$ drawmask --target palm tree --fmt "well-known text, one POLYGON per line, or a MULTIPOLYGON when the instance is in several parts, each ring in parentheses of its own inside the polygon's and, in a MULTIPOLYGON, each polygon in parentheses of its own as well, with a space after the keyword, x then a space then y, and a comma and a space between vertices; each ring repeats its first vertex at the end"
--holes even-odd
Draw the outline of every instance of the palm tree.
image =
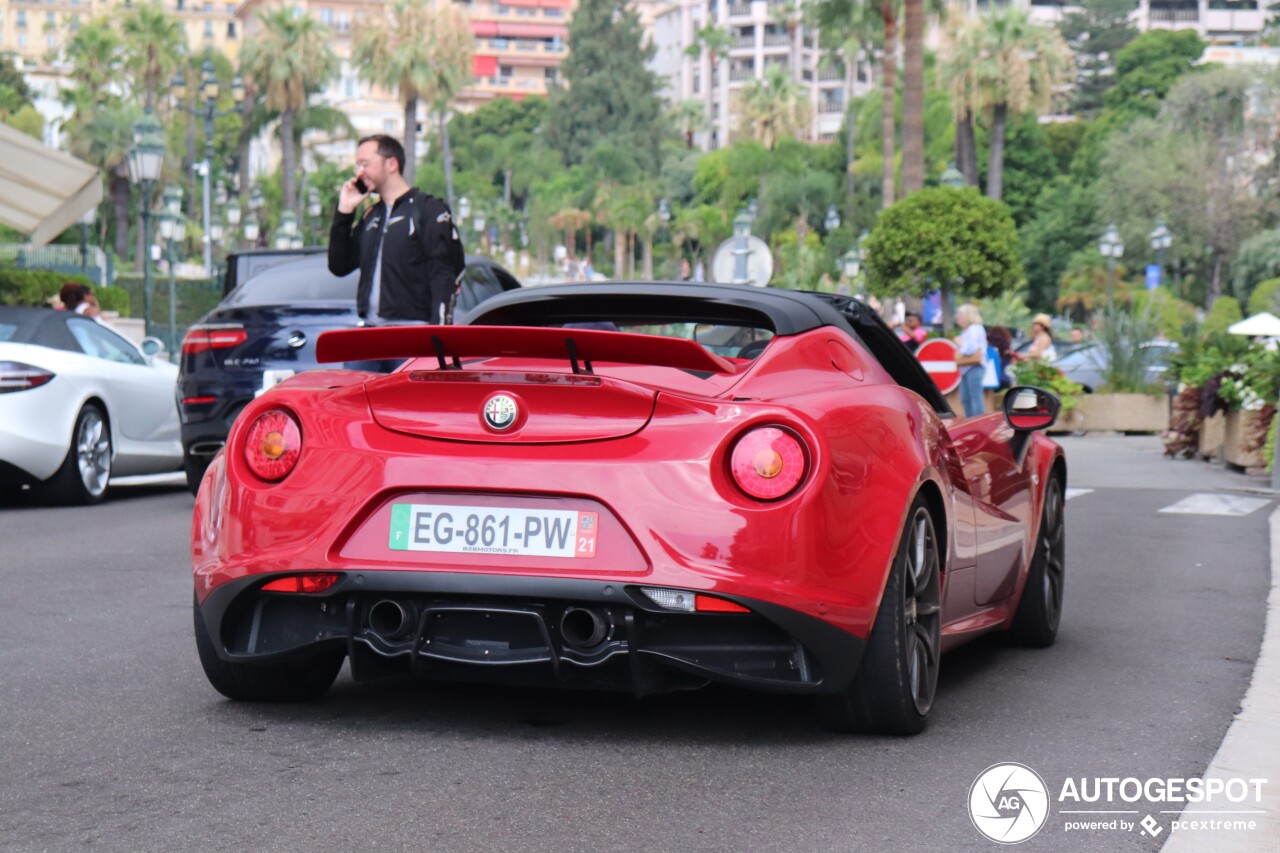
POLYGON ((844 101, 846 113, 846 192, 849 214, 854 210, 855 186, 853 166, 855 161, 856 117, 853 109, 854 91, 858 61, 864 46, 872 41, 881 23, 875 6, 865 0, 846 0, 841 3, 826 2, 817 7, 817 26, 822 45, 829 51, 828 57, 842 64, 845 74, 844 101))
MULTIPOLYGON (((77 108, 64 127, 68 134, 70 153, 102 170, 106 176, 115 219, 115 254, 120 258, 128 257, 129 239, 129 216, 132 191, 128 167, 128 153, 133 144, 133 126, 139 115, 136 107, 117 98, 112 98, 99 102, 84 98, 92 108, 84 109, 77 108)), ((71 98, 85 97, 77 90, 67 94, 71 98)))
POLYGON ((969 186, 978 186, 977 154, 973 119, 985 109, 983 82, 988 75, 983 66, 988 60, 983 49, 984 28, 978 19, 957 17, 945 34, 940 65, 940 72, 949 92, 956 129, 955 146, 955 161, 969 186))
POLYGON ((283 171, 283 205, 285 211, 292 211, 295 203, 295 175, 294 124, 295 116, 306 104, 309 94, 332 79, 338 71, 338 60, 330 48, 331 32, 311 15, 282 7, 263 12, 258 19, 262 30, 242 46, 241 61, 245 74, 254 80, 256 88, 264 93, 267 107, 279 112, 283 171))
POLYGON ((778 65, 769 65, 763 78, 752 81, 741 93, 740 132, 772 150, 780 138, 787 135, 800 137, 808 126, 809 106, 801 86, 788 75, 785 69, 778 65))
POLYGON ((728 53, 734 42, 733 36, 726 30, 719 27, 713 22, 709 22, 694 33, 693 41, 685 50, 685 54, 697 61, 705 51, 708 55, 710 70, 710 83, 706 88, 705 95, 708 115, 711 111, 710 106, 716 87, 719 59, 728 53))
POLYGON ((705 104, 699 100, 684 100, 673 106, 670 112, 676 125, 685 139, 687 148, 691 150, 694 146, 694 135, 707 126, 707 114, 705 104))
POLYGON ((922 188, 924 184, 924 54, 925 0, 904 0, 904 23, 903 42, 904 48, 902 166, 902 182, 904 195, 922 188))
POLYGON ((146 3, 129 7, 124 11, 121 26, 125 59, 123 65, 132 78, 135 90, 141 89, 147 109, 155 107, 155 97, 158 87, 167 82, 187 48, 185 32, 179 19, 165 11, 159 3, 146 3))
MULTIPOLYGON (((359 65, 361 77, 371 84, 398 92, 404 109, 404 132, 405 162, 402 171, 406 181, 413 185, 415 175, 417 110, 422 98, 438 101, 442 77, 460 76, 445 73, 446 67, 455 64, 469 71, 471 46, 458 32, 449 32, 446 16, 432 9, 431 0, 396 0, 386 6, 384 15, 371 18, 358 30, 353 48, 353 60, 359 65)), ((468 25, 464 33, 472 34, 468 25)))
POLYGON ((1049 109, 1055 91, 1074 79, 1074 59, 1058 30, 1033 24, 1027 11, 1012 6, 985 17, 983 48, 991 60, 983 65, 984 102, 990 107, 991 133, 987 196, 1001 199, 1005 135, 1009 114, 1017 115, 1031 109, 1041 114, 1049 109))

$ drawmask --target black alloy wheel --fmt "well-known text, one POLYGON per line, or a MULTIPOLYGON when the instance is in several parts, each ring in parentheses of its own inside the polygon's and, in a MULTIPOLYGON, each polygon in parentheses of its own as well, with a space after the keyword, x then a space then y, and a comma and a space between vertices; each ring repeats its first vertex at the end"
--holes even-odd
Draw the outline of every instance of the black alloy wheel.
POLYGON ((1046 485, 1040 527, 1037 535, 1036 544, 1021 599, 1008 633, 1008 639, 1016 644, 1035 647, 1048 647, 1055 642, 1063 607, 1065 580, 1065 530, 1064 493, 1061 481, 1057 474, 1051 474, 1046 485))

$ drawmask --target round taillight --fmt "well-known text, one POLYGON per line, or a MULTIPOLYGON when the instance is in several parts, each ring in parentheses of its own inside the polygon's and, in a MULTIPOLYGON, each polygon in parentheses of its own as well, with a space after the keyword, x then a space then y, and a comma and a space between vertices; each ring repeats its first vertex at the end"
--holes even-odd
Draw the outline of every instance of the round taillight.
POLYGON ((259 415, 249 428, 244 447, 245 459, 250 469, 257 477, 269 482, 279 481, 289 474, 298 461, 302 444, 300 429, 294 417, 286 411, 275 409, 259 415))
POLYGON ((742 436, 734 447, 731 457, 731 471, 734 481, 748 496, 761 500, 775 500, 785 497, 797 487, 805 475, 807 463, 804 447, 795 435, 785 429, 770 426, 755 429, 742 436))

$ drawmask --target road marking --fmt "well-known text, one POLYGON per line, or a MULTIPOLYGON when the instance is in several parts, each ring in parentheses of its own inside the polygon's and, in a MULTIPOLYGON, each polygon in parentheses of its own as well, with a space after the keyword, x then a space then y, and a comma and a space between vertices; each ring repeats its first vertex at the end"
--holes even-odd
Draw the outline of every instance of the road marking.
POLYGON ((1065 489, 1064 498, 1067 500, 1093 492, 1095 489, 1081 488, 1073 488, 1069 487, 1065 489))
POLYGON ((1227 516, 1245 516, 1268 504, 1269 500, 1224 494, 1198 493, 1189 496, 1174 504, 1161 509, 1159 513, 1227 516))

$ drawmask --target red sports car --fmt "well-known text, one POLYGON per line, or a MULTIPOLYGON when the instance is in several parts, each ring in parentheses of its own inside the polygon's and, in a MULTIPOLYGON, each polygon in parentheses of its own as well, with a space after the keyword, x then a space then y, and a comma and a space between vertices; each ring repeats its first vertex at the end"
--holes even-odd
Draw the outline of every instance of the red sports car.
POLYGON ((1053 423, 1058 401, 1040 389, 1018 388, 1007 394, 1004 412, 958 419, 918 362, 867 305, 841 296, 732 286, 612 283, 532 288, 488 299, 466 325, 342 330, 319 338, 320 362, 408 359, 391 375, 326 369, 292 377, 249 404, 201 483, 193 517, 194 623, 199 657, 214 688, 235 700, 295 701, 317 697, 330 688, 345 658, 356 681, 409 672, 436 679, 630 690, 639 695, 716 683, 816 696, 823 718, 835 728, 897 733, 921 731, 933 703, 942 651, 995 630, 1020 643, 1045 647, 1055 640, 1063 596, 1065 459, 1058 445, 1035 431, 1053 423))

